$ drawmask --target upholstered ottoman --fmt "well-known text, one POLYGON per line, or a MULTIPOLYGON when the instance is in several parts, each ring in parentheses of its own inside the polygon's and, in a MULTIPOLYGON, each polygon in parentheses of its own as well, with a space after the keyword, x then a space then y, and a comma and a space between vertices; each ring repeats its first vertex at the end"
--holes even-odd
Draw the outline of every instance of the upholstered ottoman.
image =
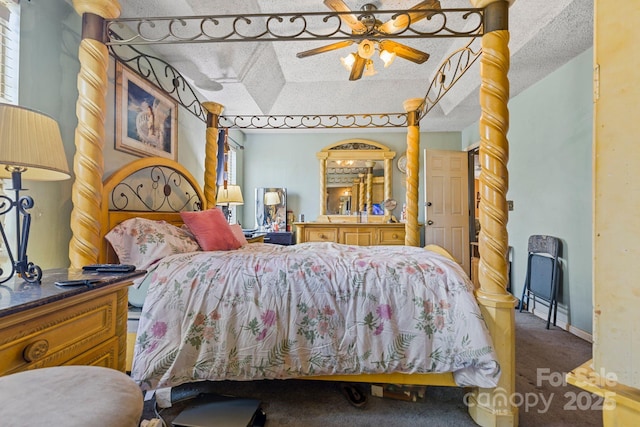
POLYGON ((77 427, 97 426, 104 427, 134 427, 139 425, 143 407, 142 392, 135 382, 125 374, 119 371, 107 368, 92 366, 60 366, 27 371, 0 377, 0 424, 4 427, 38 427, 42 426, 77 427))

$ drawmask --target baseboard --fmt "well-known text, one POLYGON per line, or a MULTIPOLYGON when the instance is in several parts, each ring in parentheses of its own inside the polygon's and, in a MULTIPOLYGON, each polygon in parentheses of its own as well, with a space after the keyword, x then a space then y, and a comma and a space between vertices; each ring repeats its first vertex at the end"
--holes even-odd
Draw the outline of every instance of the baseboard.
MULTIPOLYGON (((593 343, 593 339, 592 334, 575 327, 568 322, 568 315, 566 307, 559 305, 557 310, 556 327, 563 329, 584 340, 590 343, 593 343)), ((546 321, 548 314, 548 308, 541 304, 539 308, 533 307, 533 311, 527 310, 536 316, 546 321)))

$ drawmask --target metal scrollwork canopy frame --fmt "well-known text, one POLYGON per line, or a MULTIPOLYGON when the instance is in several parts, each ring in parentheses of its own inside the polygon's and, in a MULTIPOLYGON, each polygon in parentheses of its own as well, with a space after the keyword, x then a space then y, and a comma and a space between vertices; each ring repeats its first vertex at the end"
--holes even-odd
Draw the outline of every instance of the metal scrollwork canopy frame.
MULTIPOLYGON (((484 10, 476 8, 432 10, 426 27, 412 22, 408 10, 380 10, 361 12, 382 21, 405 15, 406 26, 391 34, 371 28, 361 34, 354 34, 351 30, 345 31, 340 16, 348 12, 327 12, 221 15, 182 17, 122 18, 105 21, 106 44, 113 56, 156 85, 202 121, 206 122, 206 114, 195 92, 179 71, 167 62, 137 49, 135 45, 190 43, 264 42, 312 40, 361 40, 367 38, 406 39, 413 38, 471 38, 467 45, 455 51, 441 64, 427 89, 423 101, 417 110, 419 121, 427 114, 480 56, 481 48, 474 42, 484 34, 484 10), (132 35, 123 38, 119 33, 131 31, 132 35)), ((408 125, 408 112, 353 115, 244 115, 219 116, 219 128, 256 129, 368 128, 403 127, 408 125)))

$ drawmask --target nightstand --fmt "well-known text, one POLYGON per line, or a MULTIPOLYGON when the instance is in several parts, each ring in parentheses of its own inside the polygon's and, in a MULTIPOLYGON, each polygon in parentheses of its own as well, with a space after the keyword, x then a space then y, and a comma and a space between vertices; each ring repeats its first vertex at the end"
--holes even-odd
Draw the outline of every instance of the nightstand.
POLYGON ((266 233, 255 233, 250 237, 246 237, 247 242, 250 243, 264 243, 265 241, 265 237, 266 233))
POLYGON ((293 236, 293 232, 270 232, 266 233, 265 242, 268 243, 282 245, 293 245, 294 243, 293 236))
POLYGON ((145 271, 137 271, 126 273, 85 273, 81 270, 56 269, 43 271, 42 284, 28 284, 17 276, 0 286, 0 376, 36 368, 64 365, 90 365, 107 367, 123 371, 125 370, 128 287, 134 278, 143 275, 145 271), (100 281, 89 285, 63 287, 55 285, 55 281, 95 279, 100 281))

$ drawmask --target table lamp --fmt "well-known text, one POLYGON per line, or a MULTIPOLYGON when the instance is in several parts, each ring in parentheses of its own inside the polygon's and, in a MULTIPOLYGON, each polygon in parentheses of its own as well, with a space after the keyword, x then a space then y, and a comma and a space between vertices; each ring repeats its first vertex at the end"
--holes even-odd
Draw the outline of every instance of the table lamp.
MULTIPOLYGON (((11 178, 12 188, 7 190, 15 192, 13 199, 4 194, 0 194, 0 216, 8 214, 14 209, 16 222, 16 242, 15 253, 11 250, 3 223, 0 221, 0 230, 12 267, 11 275, 0 280, 2 284, 13 277, 16 273, 29 283, 41 283, 42 269, 27 259, 27 249, 31 220, 30 209, 35 205, 31 196, 20 196, 20 192, 25 190, 22 186, 22 180, 56 181, 71 178, 58 123, 52 118, 37 111, 10 104, 0 104, 0 178, 11 178)), ((0 268, 0 277, 4 273, 0 268)))
POLYGON ((229 207, 235 205, 244 205, 242 193, 239 185, 227 184, 225 189, 224 185, 218 186, 218 191, 216 199, 216 204, 223 207, 223 212, 224 212, 228 222, 230 221, 231 217, 231 212, 229 207))
POLYGON ((270 217, 269 229, 272 231, 277 231, 276 227, 276 210, 275 206, 281 203, 280 197, 278 192, 273 191, 265 192, 264 201, 265 205, 270 206, 269 211, 269 219, 270 217))

